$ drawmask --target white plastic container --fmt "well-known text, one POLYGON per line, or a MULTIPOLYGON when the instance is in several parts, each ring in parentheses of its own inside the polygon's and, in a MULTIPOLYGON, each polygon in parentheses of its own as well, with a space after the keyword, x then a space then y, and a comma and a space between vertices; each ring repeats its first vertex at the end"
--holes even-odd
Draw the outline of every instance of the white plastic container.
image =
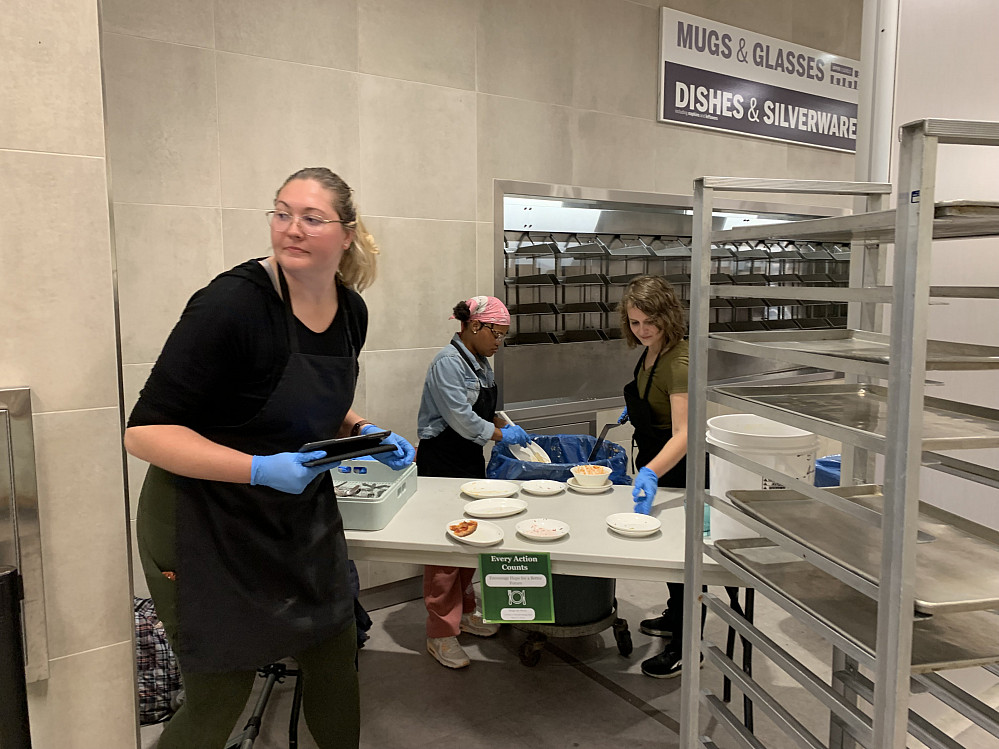
MULTIPOLYGON (((816 454, 819 439, 812 433, 750 414, 728 414, 709 419, 706 441, 765 466, 810 483, 814 480, 816 454)), ((784 486, 710 454, 710 495, 728 503, 727 492, 734 490, 780 489, 784 486)), ((711 512, 710 536, 713 540, 753 537, 757 535, 745 526, 721 512, 711 512)))
POLYGON ((376 498, 367 498, 343 496, 338 492, 337 502, 343 519, 345 530, 380 530, 386 526, 417 488, 417 472, 415 463, 400 471, 396 471, 373 459, 361 458, 346 460, 332 470, 334 483, 346 486, 365 483, 390 484, 389 488, 385 490, 376 498))

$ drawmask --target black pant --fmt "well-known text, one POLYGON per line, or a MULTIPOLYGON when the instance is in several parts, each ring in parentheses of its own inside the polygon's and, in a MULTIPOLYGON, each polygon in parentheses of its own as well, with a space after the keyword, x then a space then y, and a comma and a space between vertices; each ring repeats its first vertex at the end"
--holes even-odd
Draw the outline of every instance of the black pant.
MULTIPOLYGON (((678 653, 682 648, 683 624, 683 604, 685 587, 683 583, 667 583, 669 594, 669 599, 667 603, 667 616, 672 634, 671 640, 666 647, 667 651, 678 653)), ((686 485, 686 457, 683 457, 675 467, 659 478, 659 486, 683 489, 686 485)), ((706 606, 701 607, 701 633, 703 633, 706 616, 706 606)), ((708 462, 705 456, 705 489, 709 488, 708 462)), ((706 592, 707 587, 703 586, 702 590, 706 592)))

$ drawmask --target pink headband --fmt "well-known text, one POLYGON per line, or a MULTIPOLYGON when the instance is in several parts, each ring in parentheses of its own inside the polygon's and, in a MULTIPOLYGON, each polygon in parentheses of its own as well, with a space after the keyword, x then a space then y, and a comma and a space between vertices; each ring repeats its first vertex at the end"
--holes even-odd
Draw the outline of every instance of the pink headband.
MULTIPOLYGON (((475 296, 466 301, 471 313, 470 320, 476 320, 484 323, 506 325, 510 325, 510 313, 501 300, 491 296, 475 296)), ((450 319, 454 319, 453 314, 450 319)))

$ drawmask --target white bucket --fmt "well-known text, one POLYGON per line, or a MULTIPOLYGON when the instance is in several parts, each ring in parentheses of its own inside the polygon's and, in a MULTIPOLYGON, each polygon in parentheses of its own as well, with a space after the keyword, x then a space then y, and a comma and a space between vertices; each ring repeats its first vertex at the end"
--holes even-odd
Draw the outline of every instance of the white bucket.
MULTIPOLYGON (((811 483, 814 479, 816 454, 818 438, 812 433, 750 414, 728 414, 709 419, 706 441, 787 475, 811 483)), ((732 490, 784 489, 782 485, 710 454, 710 495, 726 502, 730 501, 725 494, 732 490)), ((719 511, 711 514, 710 535, 713 540, 754 537, 758 534, 719 511)))

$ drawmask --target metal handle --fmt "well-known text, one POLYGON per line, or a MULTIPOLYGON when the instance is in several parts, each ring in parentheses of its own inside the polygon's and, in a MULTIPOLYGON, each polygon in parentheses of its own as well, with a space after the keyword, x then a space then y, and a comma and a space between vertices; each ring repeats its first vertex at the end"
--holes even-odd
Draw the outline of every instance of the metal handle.
POLYGON ((23 597, 21 579, 16 568, 7 566, 0 566, 0 684, 4 684, 4 693, 0 703, 0 746, 4 749, 30 749, 31 745, 27 702, 20 604, 23 597))

